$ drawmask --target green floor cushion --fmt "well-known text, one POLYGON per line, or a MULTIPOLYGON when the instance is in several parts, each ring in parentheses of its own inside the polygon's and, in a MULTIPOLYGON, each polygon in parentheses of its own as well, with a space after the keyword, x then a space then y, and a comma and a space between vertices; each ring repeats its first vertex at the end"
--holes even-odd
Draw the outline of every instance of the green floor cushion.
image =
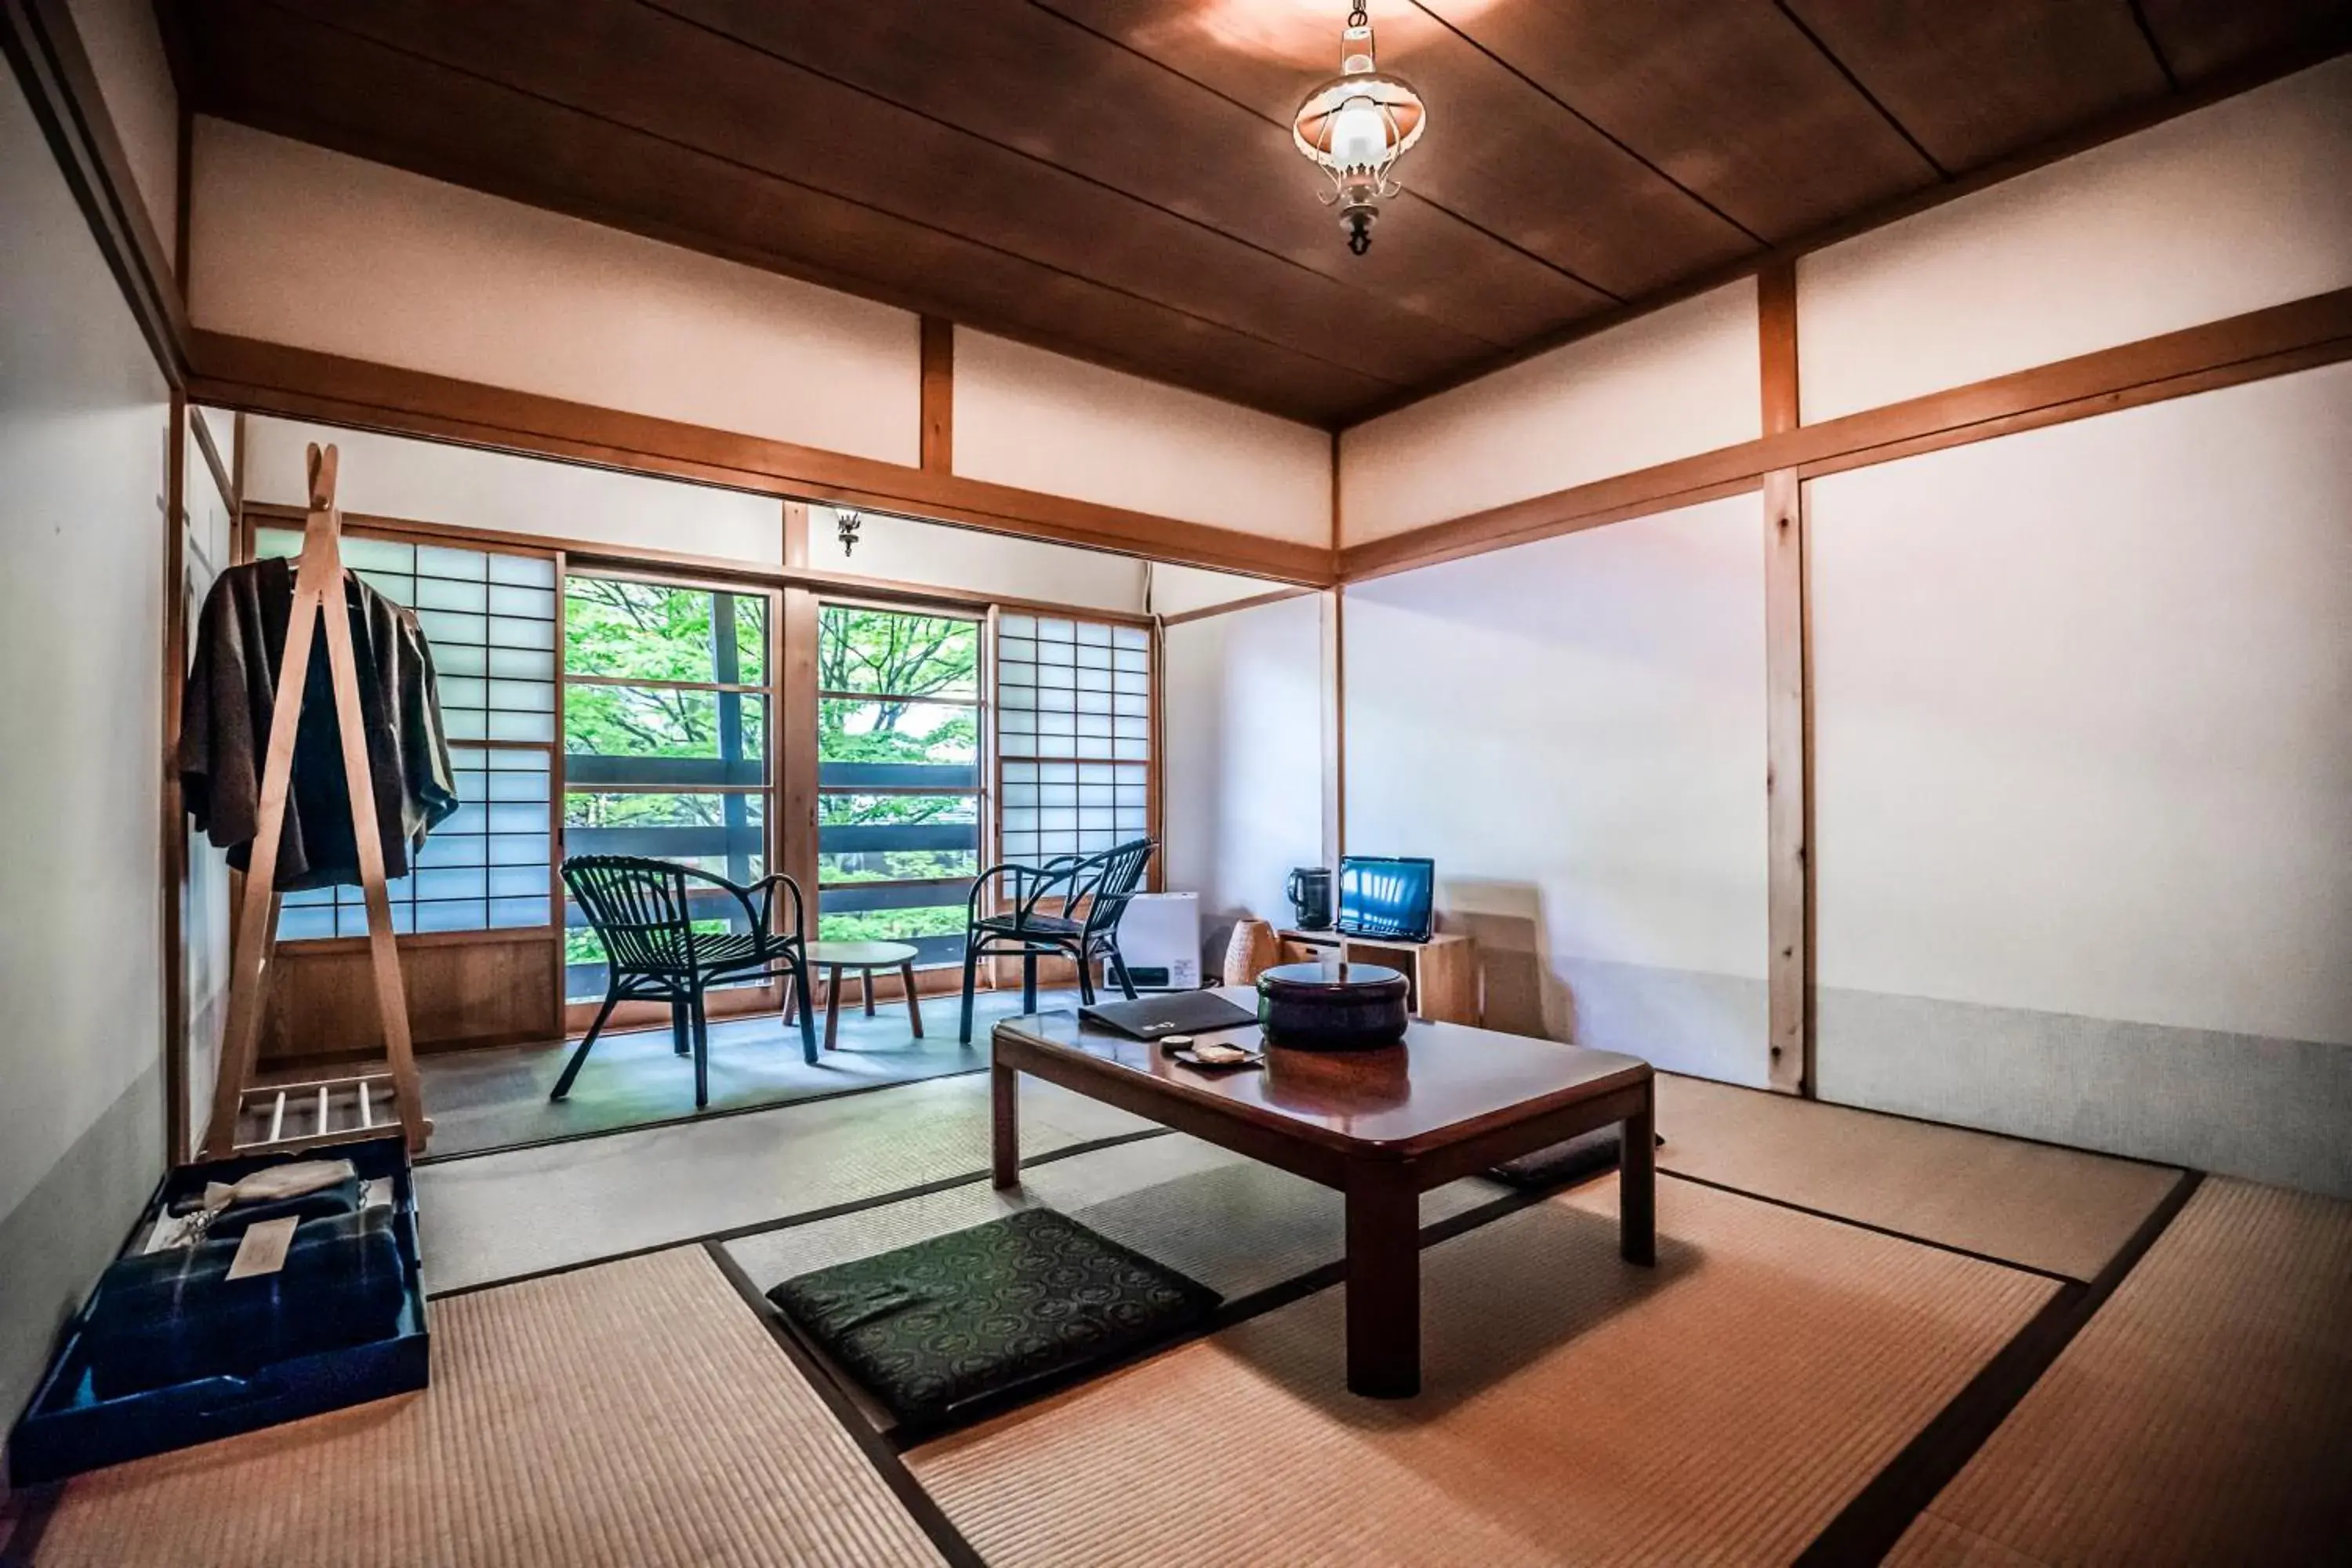
MULTIPOLYGON (((1612 1124, 1500 1163, 1486 1172, 1490 1177, 1520 1189, 1538 1189, 1560 1184, 1617 1166, 1619 1160, 1621 1124, 1612 1124)), ((1665 1139, 1658 1137, 1657 1144, 1663 1146, 1665 1139)))
POLYGON ((769 1300, 905 1425, 930 1424, 972 1400, 1111 1362, 1198 1326, 1221 1301, 1217 1293, 1051 1210, 1031 1208, 984 1225, 796 1277, 770 1289, 769 1300))

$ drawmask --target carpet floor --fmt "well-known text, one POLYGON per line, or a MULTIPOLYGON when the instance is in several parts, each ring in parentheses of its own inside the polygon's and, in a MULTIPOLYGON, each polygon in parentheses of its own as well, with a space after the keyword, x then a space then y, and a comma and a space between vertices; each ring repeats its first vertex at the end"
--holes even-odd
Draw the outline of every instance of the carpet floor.
POLYGON ((1329 1289, 1030 1407, 910 1451, 907 1462, 982 1555, 1000 1568, 1026 1564, 1517 1564, 1789 1561, 2032 1316, 2057 1287, 2049 1279, 1682 1182, 1660 1183, 1660 1266, 1638 1269, 1618 1260, 1613 1176, 1445 1241, 1424 1254, 1424 1393, 1410 1402, 1370 1402, 1343 1392, 1342 1291, 1329 1289))
POLYGON ((790 1563, 918 1564, 940 1563, 938 1552, 702 1249, 675 1251, 476 1294, 436 1306, 431 1390, 81 1477, 65 1486, 37 1544, 40 1568, 579 1568, 585 1563, 664 1568, 790 1563))
POLYGON ((1663 1073, 1658 1080, 1661 1169, 2086 1282, 2124 1247, 2181 1176, 2175 1169, 1663 1073))
POLYGON ((1963 1564, 2315 1564, 2352 1561, 2352 1204, 2217 1178, 2206 1182, 2137 1268, 1899 1544, 1889 1561, 1914 1568, 1957 1568, 1963 1564))
MULTIPOLYGON (((966 1049, 956 1042, 960 996, 923 998, 924 1037, 914 1037, 903 1003, 880 1002, 873 1017, 866 1016, 853 994, 844 1001, 835 1048, 812 1065, 803 1060, 798 1026, 786 1026, 773 1013, 713 1023, 709 1027, 709 1104, 698 1112, 694 1106, 692 1061, 676 1055, 667 1028, 610 1033, 599 1038, 564 1101, 548 1098, 577 1040, 424 1054, 418 1058, 424 1100, 435 1125, 428 1162, 671 1121, 721 1115, 982 1068, 987 1065, 987 1033, 994 1020, 1021 1012, 1019 989, 976 995, 973 1046, 966 1049)), ((1076 992, 1041 994, 1041 1008, 1077 1005, 1076 992)), ((822 1047, 823 1011, 815 1021, 822 1047)))

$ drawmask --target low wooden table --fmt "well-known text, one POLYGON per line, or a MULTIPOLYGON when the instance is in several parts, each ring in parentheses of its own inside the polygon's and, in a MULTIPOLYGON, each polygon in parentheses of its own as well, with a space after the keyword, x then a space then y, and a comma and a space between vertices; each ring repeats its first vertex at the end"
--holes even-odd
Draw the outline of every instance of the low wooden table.
MULTIPOLYGON (((826 1012, 823 1048, 829 1051, 836 1047, 840 977, 845 967, 862 971, 864 1010, 867 1016, 875 1016, 874 970, 894 968, 899 970, 913 1037, 922 1038, 923 1031, 913 966, 919 950, 908 944, 876 942, 819 942, 807 943, 803 956, 812 972, 820 966, 825 969, 826 1012)), ((793 1016, 789 1001, 782 1016, 788 1023, 793 1016)))
MULTIPOLYGON (((1420 1391, 1419 1193, 1612 1122, 1622 1122, 1621 1251, 1627 1261, 1648 1266, 1655 1260, 1653 1068, 1637 1058, 1448 1024, 1414 1021, 1401 1048, 1332 1054, 1268 1047, 1265 1068, 1211 1074, 1169 1059, 1160 1047, 1083 1024, 1076 1013, 1054 1012, 1011 1018, 995 1026, 992 1065, 993 1184, 1003 1189, 1019 1184, 1017 1075, 1024 1072, 1342 1192, 1346 1197, 1348 1387, 1369 1397, 1407 1397, 1420 1391)), ((1254 1025, 1205 1037, 1258 1045, 1254 1025)), ((1248 1006, 1253 994, 1234 987, 1223 994, 1248 1006)))

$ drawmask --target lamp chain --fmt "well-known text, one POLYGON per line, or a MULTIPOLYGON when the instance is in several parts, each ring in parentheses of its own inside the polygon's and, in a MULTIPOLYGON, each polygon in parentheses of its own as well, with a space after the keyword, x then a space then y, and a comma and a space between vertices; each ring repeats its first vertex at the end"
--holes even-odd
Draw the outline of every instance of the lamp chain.
POLYGON ((1367 5, 1358 4, 1351 6, 1347 24, 1349 27, 1360 27, 1369 26, 1369 14, 1367 5))

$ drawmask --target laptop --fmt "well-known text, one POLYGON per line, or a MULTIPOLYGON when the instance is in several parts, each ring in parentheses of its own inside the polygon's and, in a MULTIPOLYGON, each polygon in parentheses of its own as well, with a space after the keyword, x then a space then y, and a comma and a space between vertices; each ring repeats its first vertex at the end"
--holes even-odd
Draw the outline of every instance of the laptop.
POLYGON ((1171 1035, 1195 1035, 1256 1025, 1256 1014, 1211 991, 1186 991, 1095 1005, 1080 1008, 1080 1017, 1086 1021, 1139 1040, 1155 1041, 1171 1035))

